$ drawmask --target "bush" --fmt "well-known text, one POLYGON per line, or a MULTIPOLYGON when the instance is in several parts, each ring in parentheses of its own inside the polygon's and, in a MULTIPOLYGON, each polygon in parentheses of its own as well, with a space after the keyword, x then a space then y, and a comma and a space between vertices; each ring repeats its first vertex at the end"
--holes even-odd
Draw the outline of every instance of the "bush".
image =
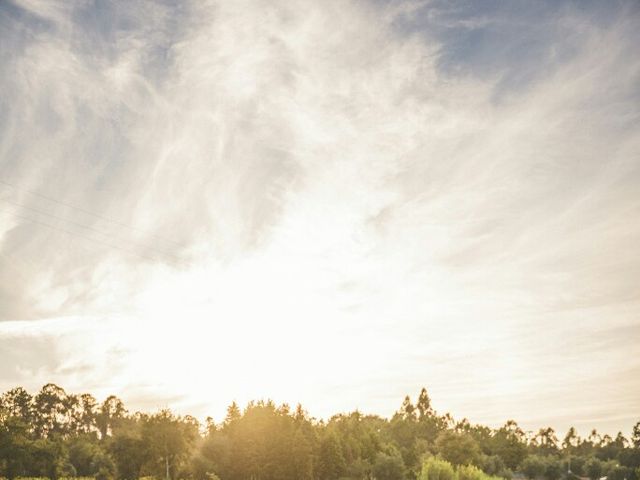
POLYGON ((528 479, 533 480, 543 476, 545 473, 546 468, 546 464, 545 459, 541 457, 536 455, 532 455, 525 458, 522 463, 520 467, 521 472, 525 475, 528 479))
POLYGON ((481 458, 481 465, 483 471, 490 475, 499 475, 499 473, 506 470, 506 466, 503 460, 499 456, 495 455, 490 456, 484 455, 481 458))
POLYGON ((554 457, 548 457, 546 461, 545 469, 544 474, 545 479, 550 480, 558 480, 562 475, 562 466, 560 461, 554 457))
POLYGON ((453 466, 447 461, 432 457, 426 460, 423 464, 419 480, 457 480, 456 472, 454 470, 453 466))
MULTIPOLYGON (((81 476, 66 476, 62 477, 58 477, 58 480, 96 480, 95 477, 81 476)), ((14 480, 50 480, 50 477, 15 477, 14 480)), ((0 480, 9 480, 5 477, 0 477, 0 480)))
POLYGON ((483 471, 476 467, 471 465, 463 466, 458 467, 457 472, 457 476, 458 480, 485 480, 489 477, 483 471))
POLYGON ((400 480, 404 478, 406 469, 402 458, 399 453, 393 454, 387 454, 382 452, 378 452, 372 471, 375 478, 379 480, 400 480))
POLYGON ((471 464, 478 465, 481 457, 481 451, 476 441, 468 434, 460 434, 449 430, 445 430, 439 434, 436 440, 436 450, 441 457, 455 465, 466 465, 471 464))
POLYGON ((456 470, 448 461, 431 457, 424 461, 418 480, 504 480, 505 477, 490 475, 478 468, 472 465, 459 466, 456 470))
POLYGON ((592 480, 597 480, 602 476, 603 472, 603 463, 599 459, 595 457, 591 457, 585 462, 583 470, 586 475, 592 480))
POLYGON ((632 472, 629 468, 622 466, 615 466, 608 472, 607 479, 610 480, 627 480, 630 476, 632 472))
POLYGON ((91 464, 91 469, 95 474, 96 480, 111 480, 115 478, 116 472, 116 468, 115 464, 111 458, 107 454, 103 452, 99 452, 93 457, 91 464))

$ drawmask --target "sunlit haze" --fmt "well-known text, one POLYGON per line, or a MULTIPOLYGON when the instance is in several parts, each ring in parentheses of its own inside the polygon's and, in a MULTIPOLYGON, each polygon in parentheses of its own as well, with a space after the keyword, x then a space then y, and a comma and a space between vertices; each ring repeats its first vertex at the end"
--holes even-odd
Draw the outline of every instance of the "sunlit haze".
POLYGON ((167 406, 178 412, 223 419, 227 404, 262 398, 302 405, 317 419, 352 410, 391 416, 406 396, 427 387, 436 410, 497 427, 513 417, 528 431, 548 425, 563 433, 571 424, 580 431, 627 432, 640 416, 640 12, 638 2, 544 1, 539 2, 395 1, 148 1, 120 2, 11 0, 0 2, 0 391, 21 385, 32 391, 51 381, 71 392, 90 392, 102 399, 113 392, 132 409, 153 410, 167 406))

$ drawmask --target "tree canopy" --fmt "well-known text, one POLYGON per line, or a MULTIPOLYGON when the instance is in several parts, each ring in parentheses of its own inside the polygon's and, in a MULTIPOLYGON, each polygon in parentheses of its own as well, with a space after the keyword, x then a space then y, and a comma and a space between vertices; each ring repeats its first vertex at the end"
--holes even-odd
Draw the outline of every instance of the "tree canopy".
POLYGON ((177 415, 166 409, 154 413, 130 412, 119 398, 111 396, 100 402, 90 394, 71 394, 55 384, 46 384, 34 396, 19 386, 0 395, 0 478, 45 477, 56 480, 68 477, 92 477, 98 480, 132 480, 144 477, 204 480, 492 480, 498 477, 508 479, 516 475, 532 480, 559 480, 598 479, 605 475, 611 480, 640 480, 640 421, 634 427, 629 441, 620 433, 613 438, 593 430, 587 438, 580 438, 573 427, 561 437, 550 427, 540 428, 536 434, 526 434, 513 419, 496 429, 462 420, 456 422, 449 414, 440 415, 434 410, 426 388, 420 391, 415 406, 409 396, 405 397, 398 411, 389 419, 355 412, 335 415, 326 421, 311 418, 300 404, 294 409, 265 400, 251 402, 243 408, 234 402, 229 406, 225 419, 218 425, 209 417, 203 425, 194 417, 177 415))

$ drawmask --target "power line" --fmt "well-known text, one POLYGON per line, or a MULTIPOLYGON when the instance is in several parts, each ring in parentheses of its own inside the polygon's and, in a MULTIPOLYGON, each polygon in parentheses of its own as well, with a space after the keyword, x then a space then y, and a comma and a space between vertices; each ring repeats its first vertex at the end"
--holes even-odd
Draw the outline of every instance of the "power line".
POLYGON ((68 208, 76 210, 85 214, 96 218, 119 226, 123 228, 127 228, 141 232, 163 241, 169 242, 180 247, 182 245, 174 240, 163 237, 156 234, 150 234, 139 228, 129 224, 115 220, 85 209, 56 199, 18 186, 4 180, 0 179, 0 183, 9 187, 46 200, 68 208))
POLYGON ((152 262, 158 262, 160 259, 140 253, 130 249, 126 248, 103 241, 102 240, 87 236, 44 222, 12 212, 12 214, 16 217, 35 224, 42 226, 76 237, 82 238, 88 241, 101 244, 108 247, 119 250, 152 262))
POLYGON ((29 210, 56 220, 59 220, 76 226, 83 229, 97 233, 104 236, 118 241, 127 243, 132 246, 149 250, 161 255, 164 255, 179 263, 180 259, 171 253, 163 250, 141 244, 134 241, 107 233, 93 227, 67 218, 61 217, 39 209, 5 199, 3 201, 13 206, 29 210))

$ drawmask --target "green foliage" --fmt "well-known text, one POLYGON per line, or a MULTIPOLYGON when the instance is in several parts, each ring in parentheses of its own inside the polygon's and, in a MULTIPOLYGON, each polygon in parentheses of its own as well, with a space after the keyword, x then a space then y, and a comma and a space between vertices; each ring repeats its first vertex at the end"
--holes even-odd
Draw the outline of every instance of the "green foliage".
POLYGON ((457 480, 484 480, 489 476, 478 468, 472 465, 465 465, 458 467, 457 472, 457 480))
POLYGON ((571 428, 560 442, 552 428, 541 429, 531 440, 512 419, 497 429, 471 424, 466 418, 456 422, 449 414, 439 415, 433 408, 427 390, 422 388, 415 404, 408 395, 395 415, 390 419, 355 412, 336 415, 326 422, 310 418, 299 404, 293 411, 286 405, 277 406, 271 401, 252 402, 243 410, 234 402, 229 408, 225 419, 217 425, 210 417, 203 426, 190 416, 178 416, 167 410, 151 414, 128 412, 121 400, 113 396, 100 403, 89 394, 74 395, 53 384, 47 384, 35 396, 18 387, 0 395, 0 479, 95 480, 183 479, 188 480, 289 480, 488 480, 511 479, 512 475, 523 475, 532 480, 576 480, 568 471, 595 480, 607 475, 610 480, 640 480, 640 422, 636 424, 629 441, 620 433, 612 437, 593 430, 584 440, 571 428))
POLYGON ((640 449, 640 421, 638 421, 634 426, 632 432, 631 442, 633 447, 637 449, 640 449))
POLYGON ((438 458, 431 457, 424 461, 418 480, 503 480, 499 477, 493 476, 486 473, 476 466, 470 465, 461 465, 456 468, 449 462, 438 458))
MULTIPOLYGON (((193 475, 202 479, 208 472, 214 472, 225 480, 252 478, 295 478, 303 480, 311 480, 320 467, 316 459, 319 455, 316 429, 299 408, 292 415, 287 406, 276 407, 272 402, 259 401, 250 403, 243 413, 235 404, 229 410, 230 414, 220 428, 208 428, 207 433, 191 463, 193 475)), ((346 465, 339 440, 334 433, 336 445, 331 445, 337 451, 325 451, 322 459, 328 475, 333 465, 338 464, 338 473, 342 474, 346 465)))
POLYGON ((120 433, 109 440, 107 448, 116 465, 116 469, 121 479, 132 480, 139 478, 144 464, 148 462, 149 454, 149 450, 137 432, 131 433, 120 433))
MULTIPOLYGON (((95 478, 94 477, 82 476, 70 476, 68 477, 60 477, 56 480, 95 480, 95 478)), ((48 477, 15 477, 15 479, 13 480, 52 480, 48 477)), ((7 480, 7 478, 5 477, 0 477, 0 480, 7 480)))
POLYGON ((559 441, 553 428, 549 427, 539 429, 538 433, 534 436, 533 443, 538 449, 538 451, 544 455, 549 455, 557 453, 558 449, 558 445, 559 441))
POLYGON ((94 474, 96 480, 111 480, 115 478, 116 470, 115 462, 112 459, 112 458, 102 451, 98 451, 92 459, 90 466, 91 470, 94 474))
POLYGON ((588 458, 589 457, 585 457, 573 455, 569 455, 567 459, 563 461, 563 472, 571 471, 574 475, 581 476, 585 476, 585 464, 588 458))
POLYGON ((483 471, 492 476, 497 476, 502 478, 511 479, 513 474, 506 466, 504 460, 500 456, 496 455, 484 455, 481 459, 481 466, 483 471))
POLYGON ((193 445, 198 435, 198 425, 193 418, 184 418, 173 415, 169 410, 163 410, 158 413, 144 418, 141 427, 141 439, 147 451, 150 472, 159 477, 177 478, 189 456, 193 445))
POLYGON ((616 465, 607 472, 607 480, 628 480, 632 473, 632 471, 628 467, 616 465))
POLYGON ((372 470, 373 476, 376 480, 401 480, 405 478, 406 470, 402 457, 397 450, 394 450, 389 453, 379 452, 376 457, 372 470))
POLYGON ((599 460, 599 459, 595 457, 590 457, 585 463, 584 469, 584 473, 592 480, 597 480, 602 476, 603 472, 603 462, 599 460))
POLYGON ((417 401, 416 408, 418 412, 419 421, 429 417, 433 416, 434 412, 431 406, 431 401, 427 391, 424 387, 420 393, 417 401))
POLYGON ((527 446, 525 434, 515 421, 509 419, 505 425, 496 431, 492 437, 490 437, 486 443, 491 453, 500 457, 508 469, 517 470, 520 464, 527 454, 527 446))
POLYGON ((543 478, 547 480, 557 480, 563 475, 563 462, 561 462, 559 458, 552 456, 531 455, 524 459, 521 465, 521 471, 526 477, 533 480, 534 479, 543 478))
POLYGON ((418 480, 457 480, 456 473, 452 465, 447 461, 432 457, 428 459, 423 463, 421 472, 418 480))
POLYGON ((546 480, 558 480, 561 476, 563 472, 562 471, 561 462, 557 458, 553 456, 549 456, 546 460, 545 468, 544 472, 544 476, 546 480))
POLYGON ((464 433, 459 433, 449 430, 445 430, 439 434, 436 440, 436 450, 444 459, 455 465, 461 465, 478 464, 480 460, 480 448, 471 435, 464 433))
POLYGON ((346 463, 340 443, 336 434, 328 434, 320 442, 318 465, 318 476, 323 480, 335 480, 343 476, 346 470, 346 463))

